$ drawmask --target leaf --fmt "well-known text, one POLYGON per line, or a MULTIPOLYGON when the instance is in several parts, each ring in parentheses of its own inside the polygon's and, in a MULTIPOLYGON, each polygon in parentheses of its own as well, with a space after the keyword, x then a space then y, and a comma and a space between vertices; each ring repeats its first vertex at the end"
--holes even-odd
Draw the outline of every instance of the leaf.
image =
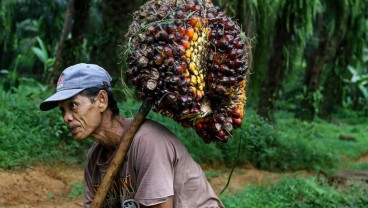
POLYGON ((37 40, 40 46, 42 51, 44 52, 46 59, 48 59, 48 53, 46 48, 42 40, 38 37, 37 36, 37 40))
POLYGON ((362 85, 359 85, 358 87, 361 92, 365 98, 368 103, 368 89, 362 85))
POLYGON ((170 20, 164 20, 159 22, 159 25, 170 24, 174 23, 174 20, 172 19, 168 19, 170 20))
POLYGON ((46 64, 47 60, 47 55, 45 55, 45 54, 41 49, 36 47, 33 47, 31 48, 32 50, 39 59, 43 64, 46 64))

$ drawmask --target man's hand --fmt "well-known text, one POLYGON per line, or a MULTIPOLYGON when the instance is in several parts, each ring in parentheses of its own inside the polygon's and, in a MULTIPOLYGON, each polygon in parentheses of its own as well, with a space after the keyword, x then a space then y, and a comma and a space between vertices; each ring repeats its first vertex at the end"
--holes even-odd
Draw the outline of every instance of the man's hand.
POLYGON ((172 197, 170 197, 163 203, 151 206, 145 206, 141 205, 142 208, 173 208, 173 206, 172 197))

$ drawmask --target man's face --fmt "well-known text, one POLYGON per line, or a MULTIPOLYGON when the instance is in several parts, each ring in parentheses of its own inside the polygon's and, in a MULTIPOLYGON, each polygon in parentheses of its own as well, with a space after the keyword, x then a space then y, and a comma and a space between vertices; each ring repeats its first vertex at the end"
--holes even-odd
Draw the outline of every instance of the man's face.
POLYGON ((59 102, 59 106, 65 123, 67 124, 68 128, 72 135, 75 140, 82 140, 89 136, 97 129, 101 122, 101 112, 98 107, 98 102, 91 102, 90 98, 79 94, 67 100, 59 102))

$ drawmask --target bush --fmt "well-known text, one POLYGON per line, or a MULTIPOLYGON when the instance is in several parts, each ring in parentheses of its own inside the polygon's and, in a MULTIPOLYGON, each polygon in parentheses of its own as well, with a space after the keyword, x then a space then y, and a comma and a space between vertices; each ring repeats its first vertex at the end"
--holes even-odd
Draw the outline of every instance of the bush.
POLYGON ((343 187, 336 189, 334 187, 328 186, 324 181, 319 181, 315 178, 299 179, 301 178, 290 178, 286 177, 279 181, 269 186, 252 186, 248 187, 241 192, 235 195, 221 197, 224 205, 229 208, 255 208, 262 207, 266 208, 281 207, 368 207, 368 200, 366 196, 368 195, 368 185, 363 183, 355 186, 343 187))
POLYGON ((47 112, 43 112, 39 110, 40 97, 46 97, 48 93, 43 86, 33 80, 23 79, 21 84, 14 94, 0 90, 0 115, 1 119, 0 126, 0 157, 3 158, 0 162, 0 167, 5 169, 23 166, 41 162, 59 162, 64 161, 76 163, 82 163, 84 159, 85 144, 76 142, 68 136, 66 127, 59 113, 53 111, 47 112))
MULTIPOLYGON (((316 146, 303 139, 299 139, 300 135, 294 134, 292 138, 289 134, 282 134, 261 118, 251 109, 248 108, 241 128, 235 130, 233 135, 227 143, 205 144, 193 129, 184 128, 173 120, 153 112, 149 113, 148 118, 159 122, 166 126, 177 135, 197 162, 209 164, 216 166, 224 164, 229 167, 236 163, 240 165, 250 162, 259 168, 269 170, 286 170, 317 169, 321 167, 332 166, 335 161, 332 153, 323 149, 323 145, 316 146)), ((12 94, 2 91, 0 97, 0 115, 3 121, 0 125, 0 157, 6 158, 0 162, 0 168, 8 168, 26 165, 38 162, 52 162, 83 163, 85 154, 93 140, 86 140, 78 143, 70 137, 62 118, 57 110, 43 112, 39 110, 39 103, 50 94, 46 88, 33 80, 22 79, 22 83, 16 91, 12 94)), ((134 117, 138 111, 140 104, 131 99, 127 99, 119 105, 123 117, 134 117)))

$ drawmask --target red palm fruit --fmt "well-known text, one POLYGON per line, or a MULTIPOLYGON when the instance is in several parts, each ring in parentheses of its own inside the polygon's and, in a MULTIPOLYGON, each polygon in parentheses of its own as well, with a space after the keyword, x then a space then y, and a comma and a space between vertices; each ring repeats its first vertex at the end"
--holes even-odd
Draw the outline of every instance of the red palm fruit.
POLYGON ((199 27, 200 22, 200 18, 194 15, 193 15, 190 20, 190 25, 194 27, 199 27))
POLYGON ((177 26, 179 27, 183 25, 184 21, 181 19, 175 19, 175 21, 174 21, 177 26))
POLYGON ((176 38, 174 34, 169 34, 167 39, 169 43, 173 43, 174 42, 176 38))
POLYGON ((238 49, 243 49, 245 44, 244 43, 243 41, 238 41, 234 40, 235 45, 233 46, 238 49))
POLYGON ((203 127, 201 122, 196 122, 195 124, 195 128, 197 131, 201 131, 203 127))
POLYGON ((235 59, 237 55, 237 54, 235 49, 231 49, 228 53, 228 58, 232 61, 232 65, 234 65, 234 61, 231 59, 235 59))
POLYGON ((163 12, 167 12, 170 11, 170 6, 166 5, 164 5, 162 6, 163 12))
POLYGON ((185 27, 178 27, 177 31, 178 31, 180 35, 182 35, 186 34, 187 30, 186 31, 185 27))
POLYGON ((226 40, 230 43, 234 41, 234 36, 232 35, 225 35, 224 38, 226 40))
POLYGON ((185 66, 181 65, 178 65, 174 66, 174 73, 179 75, 184 73, 185 69, 185 66))
POLYGON ((139 81, 138 77, 133 77, 132 76, 131 81, 133 85, 137 85, 138 83, 138 79, 139 81))
POLYGON ((239 57, 243 56, 245 53, 246 52, 242 49, 235 49, 236 53, 236 56, 239 57))
POLYGON ((132 77, 133 73, 132 74, 132 69, 130 68, 128 68, 126 72, 127 77, 132 77))
POLYGON ((196 114, 200 113, 200 110, 197 108, 195 107, 190 110, 190 111, 192 114, 196 114))
POLYGON ((240 127, 242 123, 242 119, 240 118, 232 118, 232 122, 235 127, 240 127))
POLYGON ((201 6, 197 4, 198 5, 196 5, 190 9, 193 11, 195 11, 200 12, 201 10, 201 6))
POLYGON ((196 1, 194 0, 186 0, 186 5, 187 5, 189 9, 191 9, 196 5, 196 1))
POLYGON ((168 94, 167 97, 166 97, 169 103, 173 103, 176 104, 177 102, 177 96, 174 94, 168 94))
POLYGON ((183 12, 186 12, 188 9, 187 5, 183 4, 181 4, 177 7, 183 12))
POLYGON ((219 68, 219 71, 223 74, 228 75, 232 75, 230 68, 225 64, 221 64, 219 68))
POLYGON ((238 59, 234 59, 234 67, 237 67, 245 65, 245 60, 240 58, 236 58, 238 59))
POLYGON ((181 115, 186 115, 190 114, 190 110, 188 108, 184 109, 181 113, 181 115))
POLYGON ((219 84, 217 84, 216 86, 215 84, 215 89, 216 93, 219 93, 221 95, 226 94, 226 93, 228 90, 223 85, 219 84))
POLYGON ((221 140, 223 140, 225 136, 225 132, 222 130, 221 130, 216 133, 216 137, 217 137, 221 140))
POLYGON ((155 50, 153 48, 149 47, 147 50, 147 56, 148 58, 152 58, 155 54, 155 50))
POLYGON ((219 123, 222 123, 226 121, 226 120, 225 116, 221 113, 219 113, 215 115, 214 120, 219 123))
POLYGON ((164 52, 165 56, 170 57, 172 57, 173 56, 171 47, 168 47, 168 46, 164 48, 164 52))
POLYGON ((167 24, 165 30, 166 30, 168 34, 173 34, 176 30, 176 25, 174 24, 167 24))
POLYGON ((227 21, 225 24, 225 29, 228 30, 234 30, 235 28, 235 23, 231 21, 227 21))
POLYGON ((243 116, 243 112, 239 109, 238 108, 234 108, 234 109, 230 111, 230 115, 234 118, 241 118, 243 116))
POLYGON ((187 29, 185 34, 186 34, 191 40, 194 34, 194 29, 193 28, 189 28, 187 29))
POLYGON ((223 126, 227 133, 228 132, 232 132, 233 130, 233 126, 231 122, 227 121, 225 122, 224 122, 223 126))
POLYGON ((164 65, 167 66, 172 66, 174 64, 175 60, 173 57, 169 57, 164 60, 164 65))
POLYGON ((176 11, 174 15, 176 17, 174 18, 180 19, 185 17, 185 13, 181 10, 177 10, 179 11, 176 11))
POLYGON ((182 40, 188 40, 188 42, 190 38, 189 37, 187 34, 183 34, 185 35, 182 35, 182 40))
POLYGON ((209 11, 206 15, 206 19, 207 17, 211 22, 211 19, 215 18, 214 14, 210 12, 209 11))
POLYGON ((174 33, 175 37, 174 41, 177 42, 179 42, 181 40, 182 34, 178 31, 177 31, 174 33))
POLYGON ((190 48, 191 45, 189 41, 184 39, 181 40, 181 45, 185 47, 186 49, 190 48))
POLYGON ((193 126, 190 124, 191 123, 186 120, 182 120, 181 123, 182 126, 186 128, 190 128, 193 126))
POLYGON ((186 48, 184 46, 180 45, 177 45, 179 46, 173 48, 173 56, 178 57, 179 57, 185 54, 186 48))
POLYGON ((146 38, 146 42, 147 44, 151 44, 154 43, 155 39, 153 36, 147 36, 146 38))
POLYGON ((161 55, 160 54, 156 54, 153 59, 154 59, 154 63, 157 65, 160 65, 161 64, 163 60, 161 55))
POLYGON ((225 38, 221 38, 219 41, 219 47, 224 48, 222 49, 227 49, 228 45, 229 47, 229 43, 225 38))

